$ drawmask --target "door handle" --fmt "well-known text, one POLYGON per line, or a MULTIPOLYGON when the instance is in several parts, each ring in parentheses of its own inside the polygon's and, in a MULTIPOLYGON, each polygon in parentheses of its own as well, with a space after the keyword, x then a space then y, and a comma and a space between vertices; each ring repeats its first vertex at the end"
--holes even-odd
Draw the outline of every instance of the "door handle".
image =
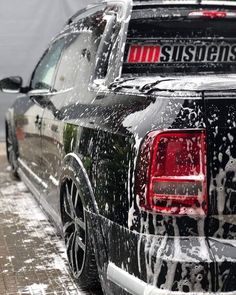
POLYGON ((54 133, 58 133, 58 126, 54 124, 51 125, 51 129, 54 133))
POLYGON ((39 115, 37 115, 35 121, 35 125, 37 125, 39 121, 39 115))
POLYGON ((35 120, 35 124, 40 130, 42 123, 42 117, 41 119, 39 115, 37 115, 35 120))

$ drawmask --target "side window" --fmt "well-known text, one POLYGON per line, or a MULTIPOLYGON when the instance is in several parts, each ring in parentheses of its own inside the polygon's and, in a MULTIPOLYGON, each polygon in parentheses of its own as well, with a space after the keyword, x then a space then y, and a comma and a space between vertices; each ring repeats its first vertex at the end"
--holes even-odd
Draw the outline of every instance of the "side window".
POLYGON ((31 82, 31 88, 32 90, 36 90, 43 89, 50 90, 53 84, 53 78, 55 73, 56 67, 60 58, 64 45, 64 39, 61 39, 54 42, 44 55, 34 71, 31 82))
POLYGON ((80 33, 74 33, 76 34, 72 34, 66 39, 65 46, 60 62, 56 76, 54 87, 55 91, 60 91, 67 90, 75 87, 75 80, 76 74, 80 65, 81 60, 82 56, 83 41, 80 33))
POLYGON ((97 53, 107 22, 104 18, 104 10, 102 10, 93 15, 81 20, 75 24, 72 25, 73 29, 76 33, 72 33, 67 39, 65 43, 65 47, 61 58, 56 77, 54 87, 55 91, 60 91, 70 89, 74 89, 78 95, 78 98, 81 103, 87 103, 89 99, 88 90, 88 86, 95 69, 97 53))

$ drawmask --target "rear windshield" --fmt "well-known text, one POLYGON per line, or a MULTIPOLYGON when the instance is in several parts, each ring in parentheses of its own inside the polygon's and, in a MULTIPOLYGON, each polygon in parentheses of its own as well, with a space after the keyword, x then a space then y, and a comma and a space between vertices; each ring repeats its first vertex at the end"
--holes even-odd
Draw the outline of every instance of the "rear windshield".
POLYGON ((225 10, 214 8, 202 8, 201 10, 192 8, 173 8, 169 9, 161 7, 154 9, 133 10, 132 17, 129 26, 124 59, 123 70, 123 74, 176 73, 223 72, 236 72, 236 10, 225 10))

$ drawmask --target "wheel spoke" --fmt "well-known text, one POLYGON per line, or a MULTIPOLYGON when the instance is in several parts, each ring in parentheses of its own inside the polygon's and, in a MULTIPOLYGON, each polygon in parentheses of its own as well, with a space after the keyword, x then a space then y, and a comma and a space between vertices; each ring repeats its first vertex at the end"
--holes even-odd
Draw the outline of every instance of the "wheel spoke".
POLYGON ((74 225, 74 221, 69 221, 65 223, 63 227, 64 233, 67 233, 69 228, 73 225, 74 225))
POLYGON ((75 215, 76 217, 76 211, 79 195, 79 191, 74 183, 75 182, 72 182, 71 189, 71 197, 74 210, 75 215))
POLYGON ((70 207, 67 196, 67 194, 64 198, 64 210, 68 217, 72 220, 74 219, 74 216, 71 214, 70 207))
POLYGON ((79 197, 79 192, 77 188, 74 204, 74 207, 77 208, 78 201, 79 197))
POLYGON ((68 240, 66 237, 66 244, 67 254, 69 251, 71 243, 71 239, 72 239, 75 233, 76 232, 73 232, 69 235, 68 240))
POLYGON ((9 153, 13 151, 13 146, 12 145, 8 145, 8 147, 7 148, 9 153))
POLYGON ((76 218, 75 221, 76 224, 85 231, 86 228, 85 223, 86 222, 83 222, 80 218, 76 218))
POLYGON ((12 141, 8 135, 7 142, 9 145, 12 145, 12 141))
POLYGON ((76 236, 76 232, 73 233, 73 238, 71 244, 70 251, 70 255, 72 266, 73 271, 74 271, 75 263, 75 246, 76 236))
POLYGON ((79 247, 85 252, 85 245, 82 241, 82 239, 78 236, 77 242, 79 247))
POLYGON ((77 239, 78 241, 78 237, 76 234, 75 245, 75 249, 74 256, 76 267, 77 273, 79 273, 81 269, 80 268, 78 264, 79 259, 78 255, 78 251, 79 249, 77 239))
POLYGON ((75 191, 76 187, 74 183, 74 181, 73 183, 72 181, 70 194, 73 200, 74 189, 75 191))
POLYGON ((66 192, 67 200, 69 205, 72 218, 75 218, 76 215, 74 205, 73 207, 72 196, 69 191, 68 184, 67 182, 66 187, 66 192))

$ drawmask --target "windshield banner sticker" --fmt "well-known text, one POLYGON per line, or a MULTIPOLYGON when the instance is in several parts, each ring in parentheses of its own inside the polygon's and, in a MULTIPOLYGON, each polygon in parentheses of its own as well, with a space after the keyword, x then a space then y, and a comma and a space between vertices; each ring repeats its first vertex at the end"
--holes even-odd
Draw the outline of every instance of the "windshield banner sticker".
POLYGON ((193 44, 189 45, 182 45, 175 44, 177 45, 130 45, 129 50, 127 61, 129 63, 214 63, 221 62, 229 63, 236 62, 236 44, 226 44, 218 45, 214 44, 206 45, 202 44, 198 45, 193 44))

